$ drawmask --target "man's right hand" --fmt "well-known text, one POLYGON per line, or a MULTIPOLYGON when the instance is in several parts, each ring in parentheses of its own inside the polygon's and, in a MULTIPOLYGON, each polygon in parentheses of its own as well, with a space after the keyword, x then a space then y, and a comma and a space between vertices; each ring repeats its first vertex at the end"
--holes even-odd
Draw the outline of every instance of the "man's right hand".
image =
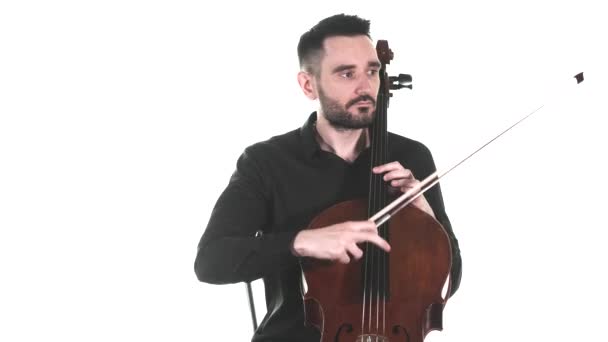
POLYGON ((296 256, 303 257, 310 257, 320 259, 336 260, 345 264, 350 263, 351 256, 358 260, 363 254, 362 250, 357 246, 358 243, 367 242, 373 243, 387 252, 390 252, 390 245, 378 235, 377 226, 371 221, 349 221, 321 228, 313 229, 306 229, 299 232, 296 236, 293 243, 292 251, 296 256))

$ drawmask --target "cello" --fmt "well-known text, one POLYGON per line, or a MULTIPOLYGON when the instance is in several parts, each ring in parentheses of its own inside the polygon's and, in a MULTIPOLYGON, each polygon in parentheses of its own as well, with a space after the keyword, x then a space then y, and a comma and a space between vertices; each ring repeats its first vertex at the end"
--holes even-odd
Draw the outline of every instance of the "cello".
POLYGON ((407 204, 439 181, 436 176, 425 179, 414 192, 409 191, 400 197, 406 200, 389 203, 388 185, 383 181, 382 176, 371 172, 372 167, 388 163, 387 109, 392 90, 410 86, 411 76, 402 74, 397 77, 388 77, 386 67, 394 57, 385 40, 378 40, 376 48, 381 64, 379 73, 380 84, 374 121, 370 128, 371 144, 370 186, 367 199, 357 199, 339 203, 323 211, 311 221, 307 229, 314 229, 350 220, 373 220, 377 225, 379 235, 392 245, 392 251, 387 253, 370 243, 365 243, 362 249, 365 256, 346 265, 326 260, 302 259, 303 277, 308 287, 304 297, 305 321, 320 330, 321 342, 390 342, 394 341, 421 342, 431 330, 442 330, 442 314, 450 288, 451 248, 448 235, 442 225, 434 218, 421 210, 407 204))

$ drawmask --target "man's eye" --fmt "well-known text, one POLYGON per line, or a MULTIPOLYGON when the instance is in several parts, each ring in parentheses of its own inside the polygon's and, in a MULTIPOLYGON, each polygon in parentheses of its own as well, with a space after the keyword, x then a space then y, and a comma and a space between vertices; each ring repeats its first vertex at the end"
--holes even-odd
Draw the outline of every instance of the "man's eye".
POLYGON ((372 77, 373 76, 377 74, 378 74, 378 70, 370 70, 369 73, 372 77))
POLYGON ((352 78, 354 74, 352 71, 348 71, 341 74, 343 75, 340 75, 344 78, 352 78))

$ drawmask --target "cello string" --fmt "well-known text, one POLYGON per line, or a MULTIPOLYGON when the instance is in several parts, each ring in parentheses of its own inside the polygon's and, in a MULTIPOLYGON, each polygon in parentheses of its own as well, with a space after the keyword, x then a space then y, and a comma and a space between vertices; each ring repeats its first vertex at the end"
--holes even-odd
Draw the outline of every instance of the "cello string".
MULTIPOLYGON (((377 269, 378 257, 378 249, 374 244, 372 247, 373 252, 372 256, 370 284, 371 282, 370 301, 370 334, 374 332, 377 327, 373 327, 372 322, 374 309, 375 309, 376 323, 378 310, 373 306, 374 300, 373 301, 374 294, 377 290, 377 275, 378 267, 377 269)), ((381 158, 381 147, 379 141, 381 130, 381 116, 375 115, 377 116, 375 121, 373 138, 375 151, 374 158, 374 166, 380 165, 382 161, 381 158)), ((373 203, 373 210, 379 207, 379 195, 380 197, 379 189, 380 177, 374 174, 373 203)), ((377 297, 375 300, 377 304, 377 297)))
MULTIPOLYGON (((384 322, 384 312, 380 307, 381 303, 384 303, 383 298, 383 293, 384 259, 385 255, 382 250, 378 249, 378 253, 377 282, 378 283, 376 307, 377 313, 376 331, 380 333, 380 327, 379 316, 381 311, 383 317, 382 322, 384 322)), ((387 162, 386 153, 386 124, 387 117, 386 112, 386 106, 385 101, 380 102, 381 110, 382 115, 379 116, 380 124, 380 133, 378 138, 379 152, 381 160, 380 163, 383 164, 387 162)), ((386 184, 380 176, 379 179, 379 195, 377 208, 383 207, 384 202, 384 198, 386 195, 386 184)), ((385 227, 378 227, 380 236, 385 238, 384 231, 385 227)))
MULTIPOLYGON (((369 264, 371 263, 373 258, 372 251, 373 246, 367 242, 364 245, 365 260, 364 261, 363 291, 362 310, 362 325, 361 330, 362 334, 365 334, 367 303, 368 297, 370 301, 370 313, 368 317, 369 325, 368 331, 371 331, 371 321, 372 291, 371 280, 374 277, 368 273, 368 268, 370 273, 374 268, 369 264)), ((372 131, 371 136, 371 169, 376 165, 377 145, 375 140, 378 136, 376 131, 377 127, 377 117, 371 127, 372 131)), ((374 191, 376 178, 370 170, 369 183, 369 191, 368 191, 370 198, 368 212, 370 213, 375 211, 378 207, 375 206, 375 195, 374 191)))
MULTIPOLYGON (((374 134, 373 138, 374 142, 374 166, 380 165, 384 162, 382 159, 382 143, 383 121, 384 115, 385 115, 383 103, 385 102, 381 91, 380 94, 380 101, 376 101, 381 105, 376 111, 376 118, 374 128, 374 134)), ((379 300, 379 267, 378 267, 380 255, 379 248, 372 246, 373 251, 372 258, 372 277, 369 278, 372 285, 370 294, 376 292, 376 305, 375 309, 376 317, 375 331, 378 331, 379 312, 378 308, 379 300)), ((382 186, 383 182, 382 175, 374 175, 373 202, 373 211, 374 211, 381 207, 382 186)), ((370 297, 370 333, 372 332, 371 325, 372 311, 374 308, 370 297)))
MULTIPOLYGON (((384 122, 385 117, 383 96, 380 90, 377 101, 376 116, 375 120, 373 141, 375 150, 374 157, 373 166, 381 165, 385 163, 384 156, 383 142, 384 122)), ((375 330, 377 333, 379 328, 380 302, 381 283, 380 279, 381 273, 382 256, 381 251, 377 248, 373 248, 372 276, 370 280, 373 284, 371 293, 375 294, 375 330)), ((383 186, 384 181, 381 174, 372 174, 374 179, 373 199, 372 210, 375 211, 382 206, 383 186)), ((379 235, 381 235, 380 227, 377 227, 379 235)), ((370 300, 370 305, 374 304, 370 300)))
MULTIPOLYGON (((379 271, 380 257, 378 248, 374 248, 374 255, 377 262, 374 266, 374 276, 375 284, 377 285, 375 293, 376 298, 375 305, 376 316, 375 325, 375 332, 378 333, 379 311, 379 293, 380 289, 379 276, 379 271)), ((378 111, 377 109, 376 113, 378 126, 377 133, 375 140, 377 144, 378 148, 378 160, 376 165, 382 164, 385 160, 382 160, 382 149, 381 142, 382 142, 380 134, 382 133, 382 118, 382 110, 378 111)), ((376 177, 377 187, 376 186, 377 194, 376 201, 374 209, 380 207, 380 198, 382 194, 381 188, 381 176, 379 173, 376 177)))
MULTIPOLYGON (((381 251, 383 257, 382 268, 382 287, 383 291, 382 298, 382 304, 383 306, 382 311, 383 317, 382 326, 382 330, 383 336, 386 336, 386 304, 388 288, 389 284, 387 283, 388 277, 388 267, 387 263, 388 259, 388 255, 385 251, 381 251)), ((384 142, 383 147, 384 162, 388 161, 388 151, 389 147, 388 140, 388 115, 385 115, 384 118, 383 131, 385 134, 383 138, 384 142)), ((385 206, 387 201, 387 195, 388 185, 384 184, 382 188, 383 192, 381 206, 377 208, 385 206)), ((388 222, 382 227, 383 238, 387 240, 390 244, 388 233, 389 232, 388 227, 389 223, 388 222)), ((383 112, 387 114, 388 108, 388 103, 383 101, 383 106, 387 106, 385 107, 383 112)))
POLYGON ((367 281, 367 271, 368 267, 367 267, 369 250, 370 244, 366 242, 365 245, 365 256, 364 273, 364 277, 363 281, 364 281, 363 291, 362 312, 362 322, 361 329, 363 335, 365 332, 364 328, 365 326, 365 319, 366 303, 367 281))

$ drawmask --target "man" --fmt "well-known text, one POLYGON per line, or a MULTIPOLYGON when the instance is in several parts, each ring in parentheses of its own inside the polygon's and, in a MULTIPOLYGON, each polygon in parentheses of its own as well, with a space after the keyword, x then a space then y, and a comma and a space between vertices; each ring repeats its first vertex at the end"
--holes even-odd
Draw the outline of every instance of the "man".
MULTIPOLYGON (((363 255, 359 243, 370 242, 387 251, 392 247, 378 235, 377 228, 371 221, 351 221, 311 230, 305 229, 312 218, 331 205, 350 199, 367 197, 370 162, 369 135, 368 129, 374 117, 376 100, 380 84, 379 75, 380 63, 369 32, 369 21, 354 16, 336 15, 323 20, 302 36, 297 48, 301 67, 297 79, 305 95, 312 100, 319 100, 319 109, 310 115, 302 127, 247 147, 237 162, 236 169, 214 208, 207 228, 200 241, 195 263, 195 272, 200 281, 216 284, 235 283, 263 278, 268 311, 251 341, 320 341, 316 329, 304 325, 299 258, 308 257, 347 263, 363 255)), ((389 163, 374 168, 373 173, 382 174, 393 189, 404 192, 436 169, 431 154, 423 144, 391 133, 389 137, 389 163)), ((451 296, 460 283, 461 266, 460 251, 445 211, 439 184, 411 203, 435 218, 444 226, 450 238, 453 256, 451 296)))

